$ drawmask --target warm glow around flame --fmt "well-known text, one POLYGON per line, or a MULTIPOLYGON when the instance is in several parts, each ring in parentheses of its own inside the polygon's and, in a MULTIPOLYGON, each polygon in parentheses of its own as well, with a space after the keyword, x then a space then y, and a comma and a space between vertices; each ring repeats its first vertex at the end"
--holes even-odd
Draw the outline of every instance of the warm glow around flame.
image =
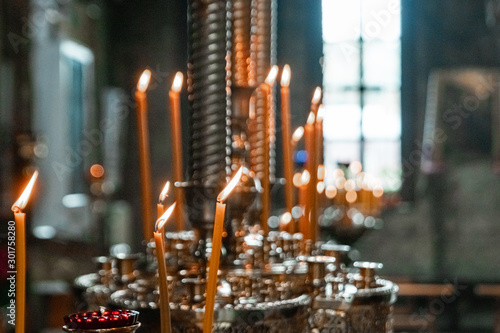
POLYGON ((172 85, 171 90, 177 93, 181 91, 183 80, 183 76, 182 72, 177 72, 173 81, 172 85))
POLYGON ((311 125, 314 124, 315 120, 315 116, 313 112, 310 112, 310 113, 307 119, 307 124, 311 125))
POLYGON ((293 183, 295 187, 300 187, 302 185, 301 178, 302 174, 298 172, 294 174, 293 179, 293 183))
POLYGON ((292 138, 293 142, 297 142, 300 141, 300 140, 304 134, 304 128, 301 126, 299 126, 294 132, 292 136, 292 138))
POLYGON ((303 185, 307 185, 309 183, 310 179, 310 173, 306 170, 304 170, 301 176, 301 184, 303 185))
POLYGON ((321 194, 322 194, 325 189, 325 183, 323 181, 319 181, 321 182, 318 182, 316 188, 318 193, 321 194))
POLYGON ((324 115, 324 106, 325 105, 321 104, 318 109, 317 115, 316 117, 316 121, 323 121, 324 115))
POLYGON ((162 229, 165 225, 165 224, 172 214, 176 205, 175 201, 164 213, 157 221, 155 226, 155 230, 157 231, 162 229))
POLYGON ((271 86, 273 85, 278 73, 278 66, 274 65, 271 69, 265 81, 269 86, 271 86))
POLYGON ((13 204, 12 209, 15 213, 21 213, 22 211, 26 206, 30 196, 31 192, 36 181, 38 175, 38 171, 35 171, 27 186, 25 188, 23 192, 17 201, 13 204))
POLYGON ((320 87, 316 87, 312 100, 312 103, 315 104, 319 103, 320 99, 321 99, 322 91, 320 87))
POLYGON ((170 183, 171 182, 167 181, 164 187, 159 196, 159 203, 161 203, 165 200, 168 195, 169 189, 170 187, 170 183))
POLYGON ((150 71, 146 69, 142 74, 139 80, 137 85, 137 89, 142 92, 145 92, 147 89, 151 77, 151 73, 150 71))
POLYGON ((280 222, 282 223, 280 224, 286 225, 290 223, 292 219, 292 216, 290 212, 285 212, 281 217, 280 222))
POLYGON ((291 75, 291 71, 289 66, 290 65, 286 64, 283 69, 281 79, 281 86, 286 87, 288 87, 290 82, 291 75))
POLYGON ((227 197, 234 188, 235 188, 239 181, 242 175, 243 169, 241 166, 235 175, 218 196, 217 201, 221 202, 225 201, 227 197))

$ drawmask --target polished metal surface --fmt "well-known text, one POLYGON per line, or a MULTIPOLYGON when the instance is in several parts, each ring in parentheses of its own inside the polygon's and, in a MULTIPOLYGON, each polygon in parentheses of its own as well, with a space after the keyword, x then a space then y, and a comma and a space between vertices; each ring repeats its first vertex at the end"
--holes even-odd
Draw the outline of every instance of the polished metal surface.
POLYGON ((142 324, 138 323, 136 324, 124 327, 113 328, 99 329, 72 329, 68 328, 65 326, 63 326, 63 330, 66 332, 79 333, 133 333, 137 331, 141 325, 142 324))

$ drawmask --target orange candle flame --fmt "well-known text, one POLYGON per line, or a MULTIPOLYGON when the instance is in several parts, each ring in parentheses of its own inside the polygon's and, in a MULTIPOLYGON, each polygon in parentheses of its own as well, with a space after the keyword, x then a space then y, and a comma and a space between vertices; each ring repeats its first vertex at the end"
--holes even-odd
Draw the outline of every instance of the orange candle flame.
POLYGON ((13 212, 17 213, 21 213, 22 211, 26 206, 35 183, 38 176, 38 171, 35 171, 26 187, 21 195, 11 208, 13 212))
POLYGON ((273 85, 278 73, 278 66, 274 65, 271 69, 268 75, 265 80, 265 83, 271 86, 273 85))
POLYGON ((240 167, 236 174, 226 186, 220 193, 217 198, 217 202, 222 202, 226 200, 227 197, 234 188, 235 188, 239 181, 242 175, 243 169, 243 167, 240 167))
POLYGON ((318 104, 321 98, 322 92, 322 91, 320 87, 316 87, 312 100, 313 105, 314 104, 318 104))
POLYGON ((294 174, 293 179, 293 183, 295 187, 300 187, 302 184, 302 179, 301 181, 302 174, 299 172, 298 172, 294 174))
POLYGON ((301 181, 302 185, 307 185, 309 183, 310 179, 310 175, 309 171, 305 170, 304 170, 301 176, 301 181))
POLYGON ((168 195, 169 189, 170 187, 170 183, 171 182, 167 181, 164 187, 159 196, 159 203, 161 203, 165 200, 168 195))
POLYGON ((182 87, 183 80, 183 76, 182 72, 177 72, 173 81, 172 85, 171 90, 177 93, 179 93, 182 87))
POLYGON ((280 221, 282 225, 286 225, 290 223, 292 219, 292 216, 290 212, 285 212, 281 217, 280 221))
POLYGON ((288 87, 290 82, 291 75, 291 71, 289 66, 290 65, 286 64, 283 69, 282 75, 281 78, 281 86, 286 87, 288 87))
POLYGON ((174 202, 165 212, 157 221, 155 225, 155 231, 161 230, 165 225, 165 224, 170 217, 172 213, 174 210, 176 203, 174 202))
POLYGON ((323 181, 319 181, 316 186, 316 189, 319 194, 322 194, 325 189, 325 183, 323 181))
POLYGON ((304 128, 303 126, 299 126, 294 132, 292 136, 292 141, 295 143, 299 141, 303 137, 304 133, 304 128))
POLYGON ((315 118, 316 118, 314 113, 312 112, 311 111, 307 119, 307 124, 311 125, 314 124, 315 120, 315 118))
POLYGON ((323 121, 324 115, 324 106, 325 105, 321 104, 318 109, 318 111, 316 117, 316 121, 323 121))
POLYGON ((147 89, 151 77, 151 73, 147 68, 142 74, 139 80, 137 85, 137 89, 142 92, 145 92, 147 89))

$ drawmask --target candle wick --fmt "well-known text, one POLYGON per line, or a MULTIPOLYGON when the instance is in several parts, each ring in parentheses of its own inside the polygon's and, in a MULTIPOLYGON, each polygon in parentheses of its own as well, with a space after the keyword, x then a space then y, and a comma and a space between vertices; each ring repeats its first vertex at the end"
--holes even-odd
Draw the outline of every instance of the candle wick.
POLYGON ((12 208, 11 208, 13 212, 17 214, 18 213, 22 213, 22 209, 20 207, 16 206, 12 206, 12 208))

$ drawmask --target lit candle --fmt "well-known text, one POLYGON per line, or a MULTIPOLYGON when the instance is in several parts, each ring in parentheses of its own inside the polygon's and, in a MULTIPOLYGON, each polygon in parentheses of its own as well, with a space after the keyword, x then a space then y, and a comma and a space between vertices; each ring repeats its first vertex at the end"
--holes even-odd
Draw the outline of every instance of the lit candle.
MULTIPOLYGON (((317 197, 318 197, 316 188, 317 184, 317 171, 319 158, 318 153, 317 140, 318 142, 316 131, 317 133, 316 123, 313 119, 313 133, 311 138, 312 142, 309 148, 311 152, 310 165, 309 163, 311 177, 311 181, 309 184, 308 194, 310 201, 309 224, 310 222, 310 238, 314 244, 316 242, 318 233, 317 228, 317 211, 318 203, 317 197)), ((318 118, 318 114, 319 104, 321 97, 321 87, 316 87, 311 103, 311 113, 314 113, 316 119, 318 118)))
POLYGON ((315 152, 316 154, 315 145, 315 114, 311 111, 309 114, 304 130, 305 140, 305 147, 307 154, 305 169, 309 176, 309 180, 306 186, 306 192, 304 210, 305 219, 308 224, 308 232, 306 233, 301 230, 304 234, 305 239, 314 239, 315 235, 312 234, 314 221, 315 214, 313 214, 316 196, 316 172, 315 163, 316 159, 315 152))
MULTIPOLYGON (((179 94, 182 87, 183 79, 183 75, 181 72, 177 72, 173 81, 171 89, 169 93, 171 116, 172 140, 173 170, 174 182, 180 182, 184 179, 182 175, 183 171, 182 144, 180 109, 180 101, 179 94)), ((178 232, 184 229, 184 198, 182 190, 179 186, 175 186, 176 200, 177 204, 176 213, 176 228, 178 232)))
POLYGON ((264 137, 264 163, 263 177, 261 181, 262 189, 262 194, 261 198, 262 202, 261 227, 265 235, 267 235, 269 229, 268 222, 270 211, 270 160, 270 147, 271 143, 269 123, 272 104, 272 88, 278 72, 278 66, 273 66, 268 75, 264 83, 259 86, 264 95, 265 124, 264 129, 265 130, 264 137))
POLYGON ((165 259, 164 228, 167 221, 171 215, 177 203, 173 203, 157 221, 155 227, 155 231, 153 234, 156 247, 156 253, 158 264, 159 285, 160 307, 161 329, 162 333, 171 333, 170 307, 167 280, 167 273, 165 259))
POLYGON ((299 220, 299 232, 303 234, 305 239, 310 239, 310 233, 308 213, 308 209, 310 209, 309 204, 309 200, 308 191, 310 180, 310 174, 307 169, 302 172, 300 177, 298 189, 299 189, 299 202, 302 209, 302 215, 299 220))
POLYGON ((315 133, 316 137, 317 163, 319 165, 323 164, 324 154, 324 145, 323 124, 324 112, 324 108, 323 104, 321 104, 318 109, 316 117, 316 124, 315 133))
MULTIPOLYGON (((282 134, 283 161, 284 167, 285 189, 285 198, 286 210, 291 213, 293 206, 293 160, 290 135, 290 101, 289 86, 291 73, 289 65, 285 65, 283 71, 281 79, 281 112, 282 134)), ((294 223, 287 223, 287 231, 294 233, 295 229, 294 223)))
POLYGON ((153 222, 152 213, 151 175, 150 167, 149 146, 149 139, 147 121, 147 111, 146 90, 149 84, 151 73, 149 70, 145 70, 138 81, 136 93, 137 113, 137 119, 140 167, 141 181, 142 206, 143 220, 143 234, 144 240, 148 241, 152 232, 152 226, 153 222))
POLYGON ((213 316, 214 312, 215 298, 217 283, 217 274, 219 267, 219 263, 221 247, 226 204, 224 202, 230 193, 238 183, 241 177, 243 169, 241 166, 236 174, 218 196, 216 205, 216 209, 212 242, 212 248, 210 258, 207 286, 204 318, 203 323, 203 333, 208 333, 212 332, 213 316))
POLYGON ((169 186, 170 188, 170 183, 171 182, 167 181, 164 187, 159 196, 159 199, 157 205, 157 219, 158 219, 163 215, 164 211, 164 207, 163 202, 166 198, 168 196, 169 186))
POLYGON ((291 143, 292 147, 292 151, 295 151, 298 143, 300 141, 304 134, 304 127, 300 126, 294 131, 294 132, 292 136, 292 141, 291 143))
POLYGON ((17 201, 13 204, 12 209, 15 219, 15 226, 16 270, 16 303, 15 332, 18 333, 24 333, 26 309, 25 305, 26 299, 26 249, 25 214, 23 210, 26 206, 30 195, 38 175, 38 171, 35 171, 30 181, 17 201))
POLYGON ((321 99, 322 93, 322 91, 320 87, 316 87, 311 103, 311 111, 315 113, 315 115, 317 114, 319 107, 319 103, 321 99))
MULTIPOLYGON (((280 231, 286 231, 289 229, 288 226, 292 221, 292 216, 290 212, 286 212, 281 216, 280 221, 280 231)), ((294 230, 293 232, 295 232, 294 230)))

